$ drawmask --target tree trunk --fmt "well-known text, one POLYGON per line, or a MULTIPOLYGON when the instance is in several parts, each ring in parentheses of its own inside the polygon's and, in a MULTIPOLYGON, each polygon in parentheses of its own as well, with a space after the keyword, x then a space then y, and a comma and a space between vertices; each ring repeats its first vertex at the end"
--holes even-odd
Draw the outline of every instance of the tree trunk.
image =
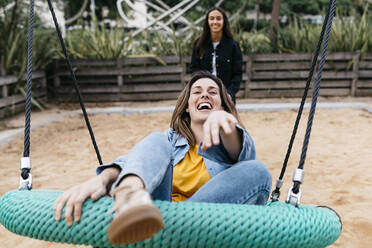
POLYGON ((12 12, 11 19, 8 27, 7 34, 11 34, 10 33, 13 28, 13 26, 16 21, 15 21, 17 13, 18 5, 18 0, 15 0, 15 3, 13 7, 12 12))
POLYGON ((270 40, 273 51, 274 52, 278 52, 278 34, 279 22, 280 4, 280 0, 274 0, 273 3, 272 7, 272 11, 270 27, 270 40))
POLYGON ((91 28, 93 33, 97 32, 96 31, 96 22, 97 22, 95 10, 95 0, 91 0, 91 6, 90 4, 91 14, 91 28))
POLYGON ((259 8, 261 1, 262 0, 255 0, 254 10, 255 12, 255 17, 254 21, 253 28, 256 33, 257 30, 257 25, 259 17, 260 8, 259 8))

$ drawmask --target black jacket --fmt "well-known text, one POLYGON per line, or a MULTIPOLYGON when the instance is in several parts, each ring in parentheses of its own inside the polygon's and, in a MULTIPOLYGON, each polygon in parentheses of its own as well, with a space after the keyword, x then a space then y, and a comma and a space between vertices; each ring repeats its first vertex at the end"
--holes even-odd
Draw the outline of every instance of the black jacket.
MULTIPOLYGON (((223 82, 227 89, 227 91, 232 97, 235 103, 235 94, 239 91, 240 87, 240 83, 242 79, 242 56, 240 47, 238 43, 234 40, 223 35, 222 39, 216 48, 216 67, 217 75, 223 82)), ((212 72, 212 59, 214 51, 212 41, 210 40, 204 44, 204 56, 200 57, 196 51, 195 46, 198 40, 195 40, 190 68, 191 73, 202 70, 206 70, 212 72)))

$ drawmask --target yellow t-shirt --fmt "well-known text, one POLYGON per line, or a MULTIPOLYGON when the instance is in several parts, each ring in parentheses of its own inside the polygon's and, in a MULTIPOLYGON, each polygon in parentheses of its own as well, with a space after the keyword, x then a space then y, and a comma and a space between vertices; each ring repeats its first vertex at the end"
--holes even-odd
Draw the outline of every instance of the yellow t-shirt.
POLYGON ((172 200, 177 202, 184 201, 188 198, 192 196, 197 190, 209 180, 210 180, 210 176, 204 164, 203 157, 197 154, 198 145, 193 146, 195 147, 190 147, 190 149, 184 158, 174 167, 173 172, 172 200))

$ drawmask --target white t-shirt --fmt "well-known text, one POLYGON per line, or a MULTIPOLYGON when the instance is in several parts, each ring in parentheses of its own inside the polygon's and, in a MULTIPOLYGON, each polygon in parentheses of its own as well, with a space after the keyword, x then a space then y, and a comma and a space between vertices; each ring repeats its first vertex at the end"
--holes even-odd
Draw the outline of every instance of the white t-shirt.
POLYGON ((217 76, 216 65, 216 48, 219 43, 220 42, 213 42, 213 46, 214 50, 212 58, 212 74, 215 76, 217 76))

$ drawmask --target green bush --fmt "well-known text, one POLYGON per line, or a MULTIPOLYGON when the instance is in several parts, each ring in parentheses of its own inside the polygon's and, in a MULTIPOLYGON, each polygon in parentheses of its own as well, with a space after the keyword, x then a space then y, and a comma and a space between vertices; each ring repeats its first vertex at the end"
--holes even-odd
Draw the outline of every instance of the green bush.
POLYGON ((321 30, 322 25, 317 25, 300 22, 296 17, 289 25, 279 30, 279 47, 280 51, 285 53, 306 52, 311 52, 315 51, 318 41, 321 30))
MULTIPOLYGON (((12 8, 7 11, 7 15, 0 15, 0 74, 3 75, 14 74, 19 76, 24 74, 26 70, 27 57, 28 23, 28 13, 22 10, 28 9, 24 2, 16 1, 16 3, 12 8)), ((48 30, 42 26, 40 19, 35 16, 33 44, 33 70, 40 70, 45 68, 56 55, 56 36, 54 30, 48 30)))
MULTIPOLYGON (((96 32, 94 32, 89 29, 83 29, 68 31, 65 38, 68 51, 71 58, 110 59, 132 55, 156 55, 160 56, 175 55, 179 56, 184 55, 191 55, 193 43, 196 38, 195 35, 188 37, 184 35, 177 35, 174 33, 169 34, 160 32, 148 33, 150 32, 143 32, 134 37, 132 37, 130 33, 125 33, 123 29, 116 28, 112 29, 108 29, 103 27, 97 26, 96 32)), ((189 31, 187 34, 198 34, 197 32, 189 31)), ((59 55, 61 59, 65 56, 60 52, 59 55)))
MULTIPOLYGON (((249 32, 253 30, 254 28, 254 21, 253 19, 237 18, 239 19, 234 22, 238 26, 240 30, 247 32, 249 32)), ((268 29, 270 25, 270 22, 265 20, 260 19, 257 21, 257 25, 256 29, 259 30, 264 29, 268 29)))
MULTIPOLYGON (((66 32, 65 41, 68 53, 71 58, 80 59, 109 59, 121 57, 125 56, 128 49, 128 44, 124 41, 125 35, 124 30, 120 29, 107 29, 96 24, 96 29, 94 33, 91 29, 83 29, 71 30, 66 32)), ((61 49, 59 47, 59 56, 64 59, 64 55, 61 49)))
MULTIPOLYGON (((367 52, 372 52, 372 19, 368 14, 368 6, 366 6, 365 11, 362 16, 358 15, 349 17, 343 16, 339 13, 333 21, 332 30, 330 36, 328 51, 331 52, 352 52, 359 51, 364 53, 367 52)), ((280 54, 281 53, 314 52, 321 32, 322 25, 316 24, 312 24, 302 21, 298 18, 293 18, 288 25, 281 27, 278 34, 278 45, 280 54)), ((236 37, 240 44, 244 53, 269 53, 273 52, 269 42, 269 38, 267 29, 261 30, 257 33, 241 32, 238 28, 234 27, 234 31, 238 34, 236 37)))
POLYGON ((351 18, 344 18, 340 17, 335 20, 332 31, 330 42, 329 50, 334 52, 339 51, 351 51, 372 52, 372 17, 368 16, 368 12, 367 8, 362 16, 355 16, 351 18))

